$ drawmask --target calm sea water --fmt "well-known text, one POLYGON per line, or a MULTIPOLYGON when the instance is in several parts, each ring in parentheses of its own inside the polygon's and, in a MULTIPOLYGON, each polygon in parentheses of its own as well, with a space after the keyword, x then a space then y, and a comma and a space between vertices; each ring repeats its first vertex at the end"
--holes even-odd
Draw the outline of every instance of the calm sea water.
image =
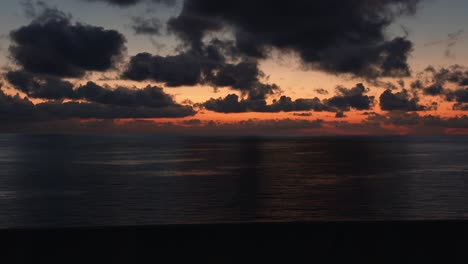
POLYGON ((186 138, 147 136, 80 136, 0 135, 0 227, 49 227, 210 223, 271 221, 360 220, 455 219, 468 219, 468 137, 347 137, 217 138, 200 137, 186 138))

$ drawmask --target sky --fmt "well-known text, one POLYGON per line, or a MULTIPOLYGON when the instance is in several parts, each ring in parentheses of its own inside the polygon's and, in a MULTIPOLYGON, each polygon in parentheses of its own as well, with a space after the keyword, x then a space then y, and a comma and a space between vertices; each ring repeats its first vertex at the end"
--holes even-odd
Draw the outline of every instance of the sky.
POLYGON ((222 134, 468 134, 468 31, 466 13, 468 2, 460 0, 362 0, 345 2, 336 0, 320 1, 295 0, 284 1, 144 0, 5 0, 0 3, 0 132, 17 132, 38 133, 61 132, 222 134))

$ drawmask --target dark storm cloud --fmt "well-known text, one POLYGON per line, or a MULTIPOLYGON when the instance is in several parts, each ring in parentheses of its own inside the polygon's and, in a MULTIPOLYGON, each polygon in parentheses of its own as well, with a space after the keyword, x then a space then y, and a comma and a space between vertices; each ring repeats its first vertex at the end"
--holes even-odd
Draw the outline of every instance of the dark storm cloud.
POLYGON ((9 83, 13 85, 16 89, 23 92, 32 98, 55 99, 73 98, 74 95, 73 86, 70 82, 64 81, 58 78, 54 77, 47 76, 42 78, 39 78, 32 74, 24 71, 10 71, 5 76, 9 83))
POLYGON ((277 112, 289 112, 312 111, 330 111, 330 109, 321 102, 319 98, 307 99, 297 99, 293 101, 290 97, 283 96, 278 100, 274 100, 272 104, 268 105, 266 101, 262 99, 252 99, 248 98, 239 100, 239 96, 232 94, 225 97, 226 98, 211 99, 200 105, 208 110, 216 112, 225 113, 259 112, 268 112, 272 113, 277 112))
POLYGON ((132 22, 131 26, 135 33, 135 34, 140 35, 160 35, 161 33, 162 28, 162 24, 159 19, 155 18, 150 18, 132 17, 132 22))
POLYGON ((169 30, 178 35, 189 46, 196 50, 203 48, 203 38, 209 33, 228 28, 233 30, 236 46, 242 54, 257 58, 266 58, 271 48, 296 52, 307 66, 335 73, 348 73, 369 78, 384 76, 406 76, 410 74, 407 58, 412 49, 412 43, 405 38, 399 37, 392 39, 387 39, 384 34, 386 29, 399 15, 415 13, 418 0, 368 0, 346 1, 337 0, 317 1, 295 0, 286 2, 266 0, 252 1, 248 0, 234 1, 199 0, 185 0, 181 14, 168 22, 169 30))
POLYGON ((148 107, 153 108, 175 106, 177 105, 171 96, 165 93, 162 88, 155 86, 148 86, 142 89, 133 89, 126 87, 117 87, 115 90, 105 85, 101 86, 93 82, 89 82, 74 89, 72 83, 53 77, 44 76, 40 77, 23 71, 11 71, 6 74, 6 78, 11 85, 16 89, 23 92, 31 98, 48 99, 56 100, 60 99, 81 100, 108 105, 131 107, 148 107))
POLYGON ((239 96, 234 94, 230 94, 224 98, 213 99, 213 98, 200 105, 208 110, 221 113, 233 113, 254 112, 265 112, 267 109, 265 100, 256 101, 246 100, 239 100, 239 96))
POLYGON ((349 111, 350 109, 363 110, 369 110, 373 108, 374 102, 374 97, 372 96, 365 95, 370 89, 365 88, 363 84, 358 84, 354 87, 349 89, 344 87, 337 87, 337 95, 331 98, 324 100, 324 103, 328 106, 337 109, 342 112, 345 111, 349 111))
POLYGON ((156 107, 136 106, 128 106, 122 103, 116 104, 91 103, 69 102, 64 103, 59 101, 54 101, 46 102, 34 105, 29 99, 20 97, 19 95, 13 96, 7 95, 0 89, 0 120, 4 123, 13 123, 42 121, 61 120, 76 118, 81 118, 85 119, 90 118, 103 119, 126 118, 145 118, 180 117, 191 116, 195 114, 194 110, 189 106, 181 106, 176 104, 172 104, 165 106, 156 107))
POLYGON ((46 120, 55 119, 67 119, 74 118, 87 119, 91 118, 102 119, 129 118, 173 118, 191 116, 195 114, 192 108, 187 106, 173 106, 153 108, 140 106, 138 107, 132 107, 117 105, 110 105, 95 103, 83 103, 73 102, 63 103, 49 102, 36 105, 35 108, 39 117, 46 120))
POLYGON ((314 111, 318 112, 325 111, 330 111, 331 109, 322 103, 320 99, 316 97, 312 99, 297 99, 293 101, 290 97, 283 96, 278 100, 274 100, 272 105, 270 107, 270 112, 279 112, 284 111, 282 112, 305 111, 314 111))
POLYGON ((228 63, 226 57, 232 57, 236 50, 228 43, 222 42, 218 40, 213 40, 210 44, 205 46, 200 50, 191 49, 176 55, 165 56, 152 55, 148 53, 141 53, 131 58, 129 65, 122 75, 123 78, 137 81, 152 80, 164 83, 169 87, 188 86, 193 86, 201 84, 216 87, 228 87, 240 91, 244 94, 248 94, 253 98, 262 99, 280 89, 276 84, 265 84, 260 81, 265 75, 259 68, 257 60, 244 59, 237 63, 228 63))
POLYGON ((186 85, 191 86, 198 85, 201 81, 201 75, 205 67, 212 67, 210 61, 191 53, 183 53, 173 56, 162 57, 158 55, 154 56, 148 53, 141 53, 131 58, 131 59, 127 69, 123 74, 123 78, 137 81, 152 80, 165 83, 168 87, 174 87, 186 85))
POLYGON ((37 16, 29 25, 20 28, 11 32, 10 36, 12 43, 10 50, 11 56, 16 63, 26 71, 38 74, 46 74, 61 77, 82 77, 88 71, 105 71, 113 68, 115 61, 119 59, 123 54, 125 50, 125 36, 114 30, 106 30, 102 28, 78 23, 73 24, 70 20, 69 16, 55 9, 50 9, 46 8, 41 15, 37 16))
POLYGON ((34 110, 34 106, 32 102, 25 98, 21 98, 19 95, 13 96, 6 95, 0 88, 0 121, 3 123, 17 121, 26 121, 32 119, 32 113, 34 110))
POLYGON ((362 110, 371 110, 374 104, 374 97, 365 95, 369 91, 362 84, 358 84, 354 87, 349 89, 344 87, 338 87, 336 96, 322 101, 317 97, 310 99, 299 99, 293 100, 289 97, 285 96, 281 96, 279 100, 275 100, 269 106, 263 97, 256 98, 251 96, 245 99, 239 100, 239 96, 232 94, 225 97, 226 98, 211 99, 201 105, 208 110, 225 113, 256 112, 289 112, 312 111, 321 112, 319 111, 338 112, 350 111, 351 109, 362 110))
POLYGON ((391 90, 386 90, 380 97, 380 105, 382 110, 387 111, 403 111, 407 112, 418 111, 423 111, 428 110, 431 108, 426 106, 419 104, 419 98, 414 96, 413 97, 409 94, 407 90, 403 90, 400 92, 393 93, 391 90))
POLYGON ((168 5, 172 5, 177 1, 175 0, 85 0, 83 1, 94 2, 103 2, 112 5, 120 6, 121 7, 125 7, 134 5, 145 2, 154 3, 163 3, 168 5))
POLYGON ((100 86, 93 82, 89 82, 85 85, 81 86, 75 90, 74 97, 76 99, 82 99, 90 102, 94 102, 109 105, 114 105, 130 107, 140 107, 140 106, 152 108, 178 106, 174 101, 172 97, 164 92, 162 88, 155 86, 148 86, 142 89, 132 89, 125 87, 119 87, 115 89, 111 89, 107 87, 100 86))
POLYGON ((108 119, 119 118, 162 118, 193 116, 195 112, 192 107, 177 104, 171 96, 165 93, 162 88, 155 86, 148 86, 142 89, 119 87, 113 89, 105 85, 101 86, 93 82, 89 82, 74 89, 72 83, 54 77, 44 76, 36 76, 23 71, 13 71, 6 74, 6 78, 13 87, 33 98, 46 99, 52 100, 34 105, 28 98, 22 98, 18 95, 14 96, 7 95, 0 89, 0 120, 4 122, 13 123, 27 121, 31 122, 40 121, 63 120, 77 118, 86 118, 108 119), (63 98, 70 101, 64 103, 63 98))

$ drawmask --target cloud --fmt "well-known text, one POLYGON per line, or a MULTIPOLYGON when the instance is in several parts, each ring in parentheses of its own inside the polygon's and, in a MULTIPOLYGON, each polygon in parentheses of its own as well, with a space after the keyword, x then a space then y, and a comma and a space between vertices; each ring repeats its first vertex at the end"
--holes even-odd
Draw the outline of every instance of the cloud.
POLYGON ((324 104, 330 107, 330 108, 334 108, 342 112, 345 111, 349 111, 350 109, 363 110, 369 110, 373 108, 374 102, 374 97, 372 96, 365 95, 370 89, 365 88, 363 84, 358 84, 354 87, 349 89, 341 86, 337 87, 337 95, 331 98, 324 100, 324 104))
POLYGON ((283 111, 283 112, 306 111, 314 111, 318 112, 325 111, 330 111, 330 108, 323 104, 320 99, 316 97, 311 99, 297 99, 293 101, 290 97, 283 96, 278 100, 274 100, 272 105, 270 107, 270 112, 279 112, 283 111))
POLYGON ((422 91, 423 94, 429 96, 437 96, 441 97, 448 102, 455 102, 454 107, 453 105, 454 110, 464 110, 468 109, 467 105, 468 101, 468 78, 468 68, 458 65, 453 65, 448 67, 444 67, 437 69, 431 66, 426 68, 424 71, 417 75, 420 77, 411 84, 411 88, 415 91, 422 91))
POLYGON ((161 34, 162 24, 159 19, 155 18, 150 18, 132 17, 132 24, 131 26, 135 33, 135 34, 140 35, 159 35, 161 34))
POLYGON ((0 123, 42 122, 54 120, 81 119, 105 119, 128 118, 174 118, 190 116, 196 114, 191 107, 174 105, 166 107, 157 108, 143 107, 130 107, 124 106, 93 103, 65 102, 67 103, 57 102, 46 102, 35 105, 26 98, 22 98, 18 96, 9 96, 0 91, 0 123))
POLYGON ((78 23, 73 24, 68 16, 64 13, 55 9, 47 8, 29 24, 11 32, 10 36, 12 43, 10 50, 11 56, 14 61, 26 71, 37 74, 44 74, 62 77, 82 77, 88 71, 98 71, 103 72, 113 68, 115 61, 122 57, 125 50, 125 36, 114 30, 106 30, 102 28, 78 23))
POLYGON ((448 34, 448 41, 446 49, 444 53, 445 57, 448 58, 455 59, 455 54, 453 51, 454 46, 460 41, 463 36, 464 32, 464 30, 462 29, 458 30, 458 31, 451 33, 448 34))
POLYGON ((311 111, 322 112, 320 111, 337 112, 351 111, 351 109, 364 110, 369 110, 373 108, 374 102, 374 97, 365 95, 369 91, 362 84, 358 84, 354 87, 349 89, 344 87, 338 87, 336 96, 322 101, 318 98, 306 99, 302 98, 294 100, 286 96, 282 96, 277 100, 273 100, 272 104, 268 105, 264 97, 256 98, 249 97, 241 100, 238 95, 232 94, 225 97, 226 98, 211 99, 200 105, 208 110, 224 113, 259 112, 290 112, 311 111))
POLYGON ((313 116, 313 114, 309 112, 304 112, 306 113, 293 113, 293 116, 304 117, 309 117, 313 116))
POLYGON ((322 88, 318 89, 315 89, 314 91, 321 95, 327 95, 329 94, 328 90, 324 89, 320 89, 322 88))
POLYGON ((206 68, 210 69, 217 62, 212 62, 208 59, 191 53, 184 53, 173 56, 162 57, 158 55, 154 56, 148 53, 141 53, 131 58, 131 59, 127 69, 123 74, 123 78, 138 81, 149 80, 153 80, 164 83, 169 87, 186 86, 193 86, 201 83, 201 74, 206 68))
POLYGON ((467 111, 468 109, 468 88, 459 88, 459 89, 451 91, 446 92, 446 97, 449 102, 451 102, 455 101, 455 103, 453 107, 454 110, 458 110, 467 111))
POLYGON ((368 0, 348 1, 334 0, 318 1, 293 0, 288 2, 267 0, 251 1, 243 0, 239 1, 185 0, 181 14, 168 22, 169 30, 179 36, 189 46, 198 51, 204 46, 203 38, 211 33, 226 29, 232 29, 236 47, 242 54, 255 58, 266 58, 272 48, 284 51, 292 51, 298 54, 307 67, 340 74, 347 73, 362 77, 373 78, 384 76, 408 76, 410 72, 407 59, 414 45, 404 37, 389 39, 385 36, 385 30, 397 17, 415 13, 419 0, 386 0, 372 1, 368 0))
POLYGON ((272 104, 268 105, 266 101, 262 99, 240 99, 236 94, 231 94, 223 98, 213 99, 213 98, 200 105, 206 109, 211 111, 223 113, 232 113, 255 112, 271 112, 269 113, 283 112, 318 111, 330 111, 330 109, 321 102, 319 98, 307 99, 297 99, 293 101, 290 97, 283 96, 278 100, 274 100, 272 104))
POLYGON ((54 99, 58 99, 73 98, 74 94, 73 88, 73 84, 67 81, 64 81, 59 78, 47 76, 40 78, 30 73, 23 71, 9 71, 5 77, 8 81, 11 84, 18 90, 23 92, 32 98, 54 99))
POLYGON ((380 97, 380 105, 382 110, 387 111, 404 111, 408 112, 417 111, 424 111, 429 110, 432 108, 419 104, 419 98, 415 96, 411 97, 407 90, 404 89, 400 92, 393 93, 391 90, 386 90, 380 97))
POLYGON ((113 89, 105 85, 101 86, 91 81, 74 89, 72 83, 53 77, 43 76, 35 76, 27 72, 21 71, 11 71, 6 74, 6 79, 18 90, 23 92, 31 98, 48 99, 56 100, 60 99, 83 100, 103 104, 136 107, 143 106, 152 108, 174 106, 176 104, 171 96, 165 93, 162 88, 155 86, 148 86, 142 89, 134 89, 121 86, 113 89))
MULTIPOLYGON (((175 118, 195 115, 195 112, 191 106, 184 105, 180 105, 174 102, 173 98, 163 92, 162 88, 148 86, 143 89, 132 89, 124 87, 120 87, 113 89, 101 86, 91 82, 79 87, 66 96, 57 96, 60 92, 61 87, 57 87, 53 88, 53 82, 47 82, 42 85, 32 84, 28 83, 26 87, 33 90, 24 90, 28 94, 45 96, 41 99, 69 99, 73 101, 56 100, 46 101, 42 103, 34 104, 27 98, 21 98, 18 94, 14 96, 7 95, 0 89, 0 122, 5 123, 13 123, 58 120, 63 120, 76 118, 85 119, 143 118, 175 118)), ((59 85, 63 85, 67 81, 60 81, 59 85)), ((52 79, 56 82, 60 79, 52 79)))
POLYGON ((335 118, 345 118, 346 116, 344 112, 337 112, 335 116, 335 118))
POLYGON ((7 123, 15 121, 29 121, 32 117, 32 113, 34 110, 34 106, 32 102, 25 98, 22 98, 18 95, 12 96, 6 95, 0 88, 0 119, 1 123, 7 123))
POLYGON ((218 40, 213 40, 201 50, 196 50, 192 49, 175 55, 166 56, 152 55, 148 53, 141 53, 131 58, 127 68, 122 75, 122 79, 128 79, 136 81, 151 80, 157 81, 163 83, 169 87, 205 85, 209 85, 215 87, 228 87, 246 94, 253 98, 263 99, 267 96, 279 90, 278 86, 274 84, 265 84, 261 80, 265 75, 259 68, 257 60, 250 60, 246 59, 236 63, 228 63, 226 56, 235 53, 230 43, 222 42, 218 40))
POLYGON ((446 118, 441 117, 432 115, 422 116, 415 112, 389 112, 389 113, 382 115, 374 113, 368 117, 368 119, 363 123, 370 124, 379 124, 392 125, 406 127, 434 128, 436 127, 443 128, 461 128, 463 129, 468 128, 468 116, 465 115, 446 118))
POLYGON ((468 111, 468 104, 466 103, 455 103, 453 107, 453 110, 455 110, 468 111))
POLYGON ((162 88, 155 86, 148 86, 142 89, 132 89, 125 87, 119 87, 115 89, 111 89, 107 87, 100 86, 93 82, 88 82, 87 84, 79 87, 75 90, 74 98, 102 104, 123 106, 130 107, 140 107, 140 106, 152 108, 168 107, 177 105, 171 96, 165 93, 162 88))
POLYGON ((44 120, 80 118, 81 119, 105 119, 128 118, 176 118, 190 116, 196 114, 190 106, 181 106, 173 105, 166 107, 162 107, 154 108, 141 106, 135 107, 116 105, 110 105, 95 103, 89 103, 69 102, 65 103, 55 102, 48 102, 46 103, 42 103, 35 106, 36 115, 44 120))
POLYGON ((103 2, 112 5, 114 5, 122 7, 126 7, 138 4, 143 2, 156 3, 161 3, 169 5, 173 5, 176 1, 177 0, 85 0, 83 1, 94 2, 103 2))

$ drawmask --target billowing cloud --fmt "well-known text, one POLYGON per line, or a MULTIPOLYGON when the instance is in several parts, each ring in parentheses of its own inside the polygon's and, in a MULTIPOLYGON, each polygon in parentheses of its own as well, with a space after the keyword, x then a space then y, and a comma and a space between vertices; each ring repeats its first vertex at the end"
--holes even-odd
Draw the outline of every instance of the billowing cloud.
POLYGON ((411 96, 407 90, 404 89, 400 92, 393 93, 391 90, 386 90, 380 97, 380 105, 382 110, 387 111, 403 111, 407 112, 418 111, 423 111, 433 109, 434 105, 430 107, 419 104, 419 98, 415 96, 411 96))
POLYGON ((373 108, 374 102, 374 96, 364 95, 369 91, 362 84, 358 84, 354 87, 349 89, 344 87, 338 87, 336 96, 322 101, 317 97, 309 99, 302 98, 294 100, 287 96, 283 96, 279 99, 268 105, 264 98, 254 98, 250 97, 239 100, 239 96, 232 94, 225 97, 226 98, 211 99, 201 105, 211 111, 226 113, 253 112, 290 112, 311 111, 322 112, 320 111, 339 112, 350 111, 351 109, 364 110, 369 110, 373 108))
POLYGON ((164 92, 162 88, 155 86, 148 86, 142 89, 130 88, 121 86, 114 89, 107 86, 102 86, 93 82, 89 82, 74 89, 72 83, 53 77, 39 77, 23 71, 11 71, 6 74, 6 78, 16 89, 25 93, 29 97, 33 98, 59 100, 59 99, 82 100, 103 104, 133 107, 137 107, 141 106, 155 108, 172 106, 176 105, 172 97, 164 92))
POLYGON ((136 118, 176 118, 190 116, 194 115, 195 113, 191 107, 185 106, 172 105, 167 107, 162 107, 154 108, 141 106, 135 107, 116 105, 111 105, 95 103, 89 103, 69 102, 65 103, 55 102, 48 102, 46 103, 42 103, 35 106, 33 116, 35 115, 44 120, 79 118, 82 119, 101 119, 136 118))
POLYGON ((450 85, 457 87, 455 88, 461 87, 468 86, 468 68, 458 65, 453 65, 446 68, 444 67, 437 69, 432 66, 427 67, 424 71, 418 74, 418 79, 414 81, 411 85, 412 89, 416 90, 420 90, 426 95, 433 96, 444 95, 447 90, 448 90, 450 85))
POLYGON ((13 96, 6 95, 0 88, 0 119, 1 123, 7 123, 15 121, 27 121, 31 119, 33 110, 34 110, 34 106, 32 102, 25 98, 21 98, 19 95, 13 96))
POLYGON ((216 112, 225 113, 259 112, 289 112, 312 111, 325 111, 330 110, 327 106, 322 103, 320 99, 316 98, 310 99, 297 99, 293 101, 290 97, 283 96, 278 100, 274 100, 272 104, 267 104, 266 100, 260 99, 253 100, 249 98, 245 99, 240 99, 236 94, 232 94, 225 97, 226 98, 211 99, 200 105, 208 110, 216 112))
POLYGON ((139 106, 154 108, 167 107, 176 105, 172 97, 164 92, 162 88, 154 86, 148 86, 142 89, 132 89, 125 87, 119 87, 115 89, 111 89, 107 87, 100 86, 92 82, 88 82, 87 84, 79 87, 75 90, 74 98, 108 105, 116 105, 130 107, 141 107, 139 106))
POLYGON ((259 68, 257 61, 245 59, 237 63, 231 63, 227 62, 226 54, 231 54, 235 52, 230 44, 217 40, 213 40, 210 45, 205 46, 202 50, 195 50, 191 49, 176 55, 166 56, 152 55, 148 53, 141 53, 131 58, 129 65, 122 75, 123 78, 137 81, 150 80, 161 82, 170 87, 187 86, 193 86, 201 84, 208 85, 215 87, 229 87, 254 97, 262 99, 278 90, 278 86, 274 84, 265 84, 261 80, 265 75, 259 68))
POLYGON ((337 87, 337 95, 331 98, 325 100, 324 103, 331 108, 335 108, 342 112, 345 111, 349 111, 350 109, 363 110, 369 110, 373 108, 374 102, 374 97, 372 96, 365 95, 370 89, 365 88, 363 84, 358 84, 354 87, 349 89, 344 87, 337 87))
POLYGON ((22 71, 10 71, 5 76, 8 81, 18 90, 26 94, 31 98, 58 99, 73 98, 74 94, 73 88, 73 84, 55 77, 47 76, 40 78, 28 72, 22 71))
POLYGON ((25 121, 30 122, 40 121, 63 120, 76 118, 83 119, 104 119, 127 118, 154 118, 171 117, 173 118, 191 116, 195 114, 192 108, 187 106, 171 105, 172 106, 154 108, 141 106, 135 107, 116 105, 110 105, 95 103, 68 102, 64 103, 60 102, 47 102, 34 105, 33 103, 26 98, 21 98, 19 95, 13 96, 6 95, 3 91, 0 91, 0 121, 3 123, 20 123, 25 121))
MULTIPOLYGON (((263 100, 281 89, 277 85, 261 82, 266 75, 259 69, 258 59, 267 58, 272 47, 284 51, 292 51, 300 56, 306 67, 339 74, 348 73, 368 79, 385 76, 407 76, 411 74, 406 60, 412 48, 412 43, 401 37, 386 39, 384 31, 400 14, 414 14, 419 0, 389 0, 375 1, 363 0, 346 3, 338 2, 334 4, 327 1, 314 1, 294 0, 286 5, 279 1, 248 1, 224 2, 208 0, 185 0, 180 15, 168 21, 168 31, 175 34, 186 44, 184 50, 174 55, 163 56, 141 53, 133 57, 122 75, 124 79, 139 81, 150 80, 160 82, 170 87, 204 85, 210 85, 216 88, 225 87, 240 91, 250 98, 228 111, 245 111, 250 108, 259 111, 273 111, 262 109, 263 100), (215 38, 204 38, 211 34, 225 29, 232 31, 234 37, 232 41, 221 41, 215 38), (294 16, 282 16, 286 13, 294 13, 294 16)), ((354 108, 360 110, 371 109, 374 99, 354 89, 357 94, 340 94, 325 103, 338 111, 347 111, 354 108)), ((323 89, 318 93, 325 94, 323 89)))
MULTIPOLYGON (((143 89, 134 89, 123 87, 113 89, 90 82, 75 89, 69 90, 73 86, 65 81, 54 78, 46 78, 44 82, 42 80, 26 79, 26 83, 21 80, 15 85, 27 94, 42 99, 55 99, 34 105, 28 98, 23 98, 18 95, 12 96, 6 94, 0 89, 0 120, 7 123, 13 123, 25 121, 39 121, 62 120, 77 118, 90 119, 139 118, 173 118, 190 116, 196 114, 192 107, 177 104, 172 97, 163 92, 163 88, 148 86, 143 89), (67 102, 57 99, 70 99, 67 102)), ((17 72, 8 74, 13 76, 22 74, 17 72)))
POLYGON ((373 78, 383 76, 408 76, 410 72, 407 59, 412 49, 412 43, 404 37, 389 39, 385 36, 385 29, 400 15, 414 13, 419 0, 383 0, 373 1, 369 0, 347 1, 336 0, 318 1, 295 0, 286 2, 265 0, 253 1, 243 0, 239 1, 185 0, 181 14, 168 22, 169 29, 183 39, 187 45, 196 50, 200 50, 204 46, 203 38, 209 34, 227 28, 233 31, 236 47, 242 54, 255 58, 266 58, 271 48, 297 53, 305 64, 309 67, 335 73, 348 73, 367 78, 373 78))
POLYGON ((82 77, 88 71, 106 71, 113 68, 115 61, 119 59, 123 54, 125 50, 125 36, 114 30, 106 30, 102 28, 78 23, 73 24, 70 19, 66 14, 55 9, 45 9, 43 13, 37 17, 29 24, 11 32, 10 35, 12 43, 10 50, 11 56, 14 61, 26 71, 37 74, 44 74, 62 77, 82 77))
POLYGON ((429 96, 439 96, 449 102, 454 102, 454 110, 468 110, 468 68, 458 65, 453 65, 446 68, 444 67, 437 69, 431 66, 427 68, 421 73, 419 74, 419 78, 411 84, 411 88, 415 91, 422 91, 423 94, 429 96))

